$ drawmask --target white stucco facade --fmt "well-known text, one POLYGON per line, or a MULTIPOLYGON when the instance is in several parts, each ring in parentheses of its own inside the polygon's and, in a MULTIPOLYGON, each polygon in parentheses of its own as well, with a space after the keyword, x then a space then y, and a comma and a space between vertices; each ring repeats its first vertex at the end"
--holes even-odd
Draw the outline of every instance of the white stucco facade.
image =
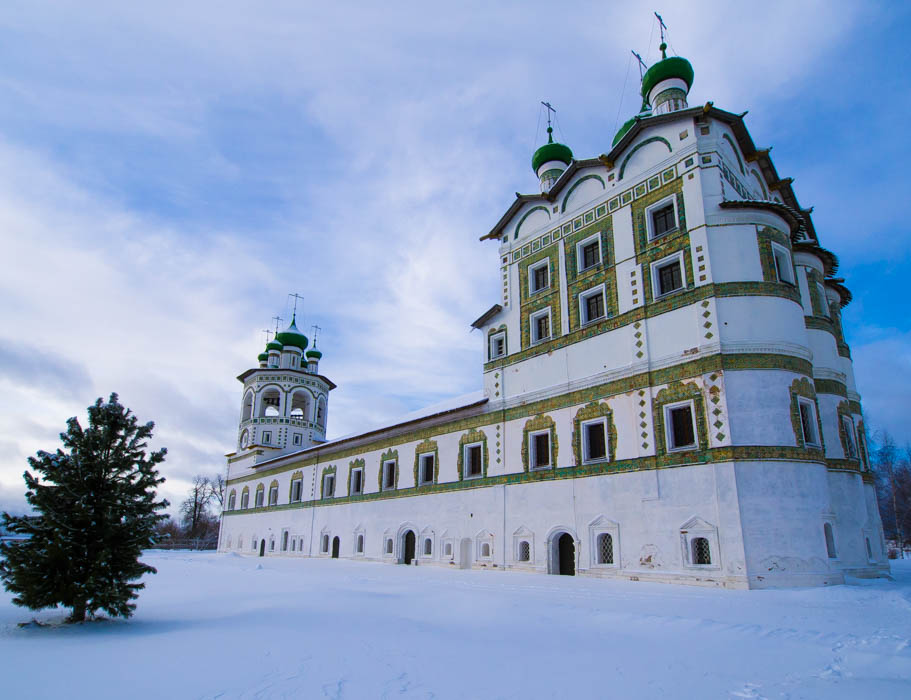
POLYGON ((502 298, 474 324, 483 338, 483 391, 412 420, 361 435, 325 442, 330 383, 297 336, 279 334, 254 368, 238 377, 244 384, 238 442, 228 459, 228 504, 222 524, 218 549, 262 556, 325 556, 438 566, 526 570, 746 588, 834 584, 851 575, 876 576, 889 571, 866 453, 861 406, 839 312, 851 295, 836 276, 837 258, 821 246, 808 211, 800 209, 789 182, 778 177, 767 151, 754 147, 741 117, 710 106, 687 108, 685 97, 693 72, 669 75, 680 62, 664 67, 663 82, 643 85, 644 94, 665 95, 661 109, 625 125, 610 152, 589 160, 572 160, 565 146, 549 143, 535 155, 542 193, 520 196, 484 240, 497 259, 502 298))

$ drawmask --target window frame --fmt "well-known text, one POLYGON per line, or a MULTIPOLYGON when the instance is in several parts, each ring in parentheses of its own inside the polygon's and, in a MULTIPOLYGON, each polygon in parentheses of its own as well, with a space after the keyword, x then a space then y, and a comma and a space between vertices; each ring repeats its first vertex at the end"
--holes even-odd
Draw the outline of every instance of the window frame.
POLYGON ((387 459, 382 462, 381 468, 383 473, 382 476, 382 491, 390 491, 395 490, 397 462, 397 459, 387 459), (392 485, 387 486, 386 469, 388 465, 391 465, 392 475, 392 485))
POLYGON ((249 497, 250 491, 245 491, 247 492, 242 492, 241 497, 241 510, 245 510, 249 508, 249 497))
POLYGON ((697 420, 694 399, 680 401, 666 404, 662 406, 664 418, 665 446, 668 453, 673 453, 691 451, 699 449, 699 440, 697 420), (683 446, 673 446, 671 438, 673 431, 673 423, 671 419, 671 411, 687 406, 690 411, 690 415, 693 432, 693 443, 683 446))
POLYGON ((804 447, 821 448, 822 444, 820 438, 818 421, 815 401, 805 397, 797 396, 798 410, 798 415, 803 439, 804 447), (814 440, 810 441, 807 437, 802 412, 804 406, 808 407, 810 411, 810 420, 808 421, 812 427, 814 434, 814 440))
POLYGON ((817 292, 820 297, 820 303, 822 316, 828 319, 831 319, 831 315, 825 287, 822 283, 816 281, 817 292))
POLYGON ((232 492, 229 496, 228 503, 228 510, 232 511, 236 509, 236 492, 232 492))
POLYGON ((603 283, 583 291, 578 294, 580 326, 586 326, 609 318, 607 303, 606 292, 606 285, 603 283), (595 296, 601 296, 603 312, 601 316, 594 318, 587 318, 587 300, 595 296))
POLYGON ((491 361, 503 357, 507 354, 506 335, 506 331, 500 331, 488 337, 488 360, 491 361), (502 340, 503 351, 495 355, 494 350, 495 343, 502 340))
POLYGON ((336 475, 334 472, 323 474, 322 491, 322 498, 335 498, 336 475), (331 482, 331 491, 327 486, 327 482, 331 482))
POLYGON ((530 313, 528 317, 529 323, 529 339, 532 346, 547 342, 553 338, 553 327, 551 311, 551 307, 548 306, 543 309, 530 313), (548 325, 549 335, 545 337, 539 337, 537 334, 537 320, 545 315, 548 320, 548 325))
POLYGON ((261 441, 263 444, 267 444, 271 445, 272 443, 271 438, 272 434, 271 430, 269 431, 262 431, 261 436, 261 441))
POLYGON ((585 272, 596 268, 602 264, 603 260, 603 252, 601 242, 601 232, 598 232, 576 243, 576 269, 577 273, 585 272), (584 265, 584 249, 593 243, 597 243, 598 251, 597 261, 588 266, 584 265))
POLYGON ((478 442, 469 443, 462 446, 463 469, 462 480, 471 480, 483 478, 484 474, 483 453, 483 441, 476 441, 478 442), (469 451, 474 448, 480 449, 479 472, 476 474, 469 474, 469 470, 471 462, 469 455, 469 451))
POLYGON ((608 437, 607 417, 601 417, 582 421, 578 424, 581 432, 580 439, 583 464, 589 464, 607 461, 611 461, 610 447, 608 437), (598 458, 592 458, 590 455, 590 449, 588 439, 587 427, 596 424, 601 424, 604 437, 605 456, 598 458))
POLYGON ((276 484, 276 486, 270 486, 269 491, 268 499, 268 503, 270 507, 278 504, 278 492, 279 488, 276 484))
POLYGON ((528 443, 529 471, 542 471, 553 468, 552 459, 552 443, 551 428, 542 430, 532 431, 528 432, 528 443), (543 465, 536 464, 538 452, 535 438, 543 435, 546 435, 548 441, 546 453, 547 453, 547 464, 543 465))
POLYGON ((418 486, 429 485, 435 483, 434 475, 436 471, 436 453, 432 451, 430 452, 418 453, 418 486), (425 479, 425 458, 430 458, 433 462, 431 469, 431 477, 429 480, 425 479))
POLYGON ((301 446, 302 444, 302 435, 299 433, 294 433, 292 437, 292 442, 293 446, 301 446))
POLYGON ((549 257, 535 263, 529 264, 527 268, 528 280, 528 293, 529 297, 546 290, 550 289, 552 285, 550 266, 550 259, 549 257), (536 272, 543 268, 546 270, 547 276, 546 284, 539 287, 535 287, 535 282, 536 272))
POLYGON ((360 495, 364 493, 364 467, 355 467, 351 469, 349 477, 349 495, 360 495), (360 473, 360 490, 354 490, 354 476, 356 473, 360 473))
POLYGON ((680 221, 676 193, 667 196, 645 208, 645 212, 648 240, 651 242, 680 230, 680 221), (671 204, 673 208, 674 226, 666 231, 659 233, 655 233, 654 214, 657 210, 665 208, 667 204, 671 204))
POLYGON ((687 289, 687 285, 686 270, 684 262, 684 251, 681 250, 651 263, 650 269, 653 297, 656 300, 668 297, 674 294, 687 289), (674 263, 679 265, 681 281, 681 286, 672 290, 665 292, 661 292, 659 270, 674 263))
POLYGON ((773 259, 773 264, 778 282, 788 284, 792 286, 796 286, 796 280, 794 271, 793 260, 790 251, 784 246, 771 240, 771 247, 773 259), (777 253, 781 253, 784 257, 786 262, 785 270, 790 279, 784 279, 782 278, 779 260, 777 253))
POLYGON ((848 450, 845 455, 846 459, 860 460, 858 445, 856 437, 856 432, 854 422, 852 417, 847 415, 841 415, 840 417, 846 436, 846 443, 854 450, 848 450))
POLYGON ((303 487, 303 478, 296 478, 291 481, 291 490, 290 488, 291 502, 293 503, 302 501, 303 487), (295 485, 298 489, 297 497, 295 499, 295 485))

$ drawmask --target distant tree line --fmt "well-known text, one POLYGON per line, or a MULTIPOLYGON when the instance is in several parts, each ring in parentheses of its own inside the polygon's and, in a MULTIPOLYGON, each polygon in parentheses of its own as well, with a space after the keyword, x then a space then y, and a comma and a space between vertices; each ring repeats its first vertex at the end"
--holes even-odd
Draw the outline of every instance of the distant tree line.
POLYGON ((876 446, 871 455, 873 469, 876 479, 876 493, 885 537, 901 545, 888 551, 890 558, 904 557, 904 550, 911 545, 911 444, 906 444, 904 448, 899 448, 890 434, 886 430, 874 435, 876 446))
POLYGON ((223 475, 219 474, 213 477, 198 475, 194 477, 185 499, 181 502, 177 518, 168 517, 157 525, 158 547, 167 548, 185 548, 212 549, 216 548, 221 514, 225 503, 226 482, 223 475))

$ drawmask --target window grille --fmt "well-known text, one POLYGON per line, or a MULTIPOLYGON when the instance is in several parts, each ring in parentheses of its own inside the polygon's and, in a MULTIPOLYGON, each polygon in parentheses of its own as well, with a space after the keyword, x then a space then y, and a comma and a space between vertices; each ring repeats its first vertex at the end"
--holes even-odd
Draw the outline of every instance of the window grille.
POLYGON ((297 540, 292 539, 291 542, 291 552, 296 551, 296 546, 297 540))
POLYGON ((584 298, 585 315, 584 322, 590 322, 601 318, 605 315, 604 308, 604 297, 602 291, 594 294, 591 294, 584 298))
POLYGON ((697 537, 692 540, 692 553, 693 563, 696 565, 710 565, 711 561, 710 548, 708 539, 701 537, 697 537))
POLYGON ((530 545, 528 541, 521 541, 519 544, 518 561, 526 562, 530 560, 530 545))
POLYGON ((804 440, 806 445, 814 445, 818 444, 814 413, 811 402, 806 401, 799 401, 799 410, 804 440))
POLYGON ((613 542, 611 534, 606 533, 601 533, 597 539, 598 563, 601 564, 613 564, 614 562, 613 542))
POLYGON ((550 320, 548 314, 543 314, 535 318, 534 322, 535 326, 535 340, 537 341, 545 339, 550 336, 550 320))
POLYGON ((384 463, 384 489, 390 489, 394 488, 395 482, 395 471, 396 465, 394 461, 384 463))

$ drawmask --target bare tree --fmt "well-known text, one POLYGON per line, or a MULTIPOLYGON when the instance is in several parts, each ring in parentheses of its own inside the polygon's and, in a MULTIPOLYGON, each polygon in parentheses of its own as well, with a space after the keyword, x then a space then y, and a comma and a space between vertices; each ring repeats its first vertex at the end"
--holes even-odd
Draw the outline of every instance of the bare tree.
POLYGON ((902 492, 908 475, 907 465, 903 463, 891 435, 887 431, 883 431, 878 436, 879 447, 876 451, 876 468, 884 482, 887 490, 884 495, 887 502, 886 507, 891 510, 891 517, 895 538, 898 542, 899 556, 904 559, 904 550, 903 517, 908 509, 907 496, 902 492))
POLYGON ((226 487, 226 481, 224 475, 220 473, 213 478, 211 480, 212 499, 217 506, 219 513, 224 510, 225 505, 226 487))
POLYGON ((213 489, 211 480, 207 477, 196 475, 190 488, 188 497, 181 504, 180 511, 188 536, 197 537, 205 534, 202 526, 208 529, 210 517, 208 508, 213 498, 213 489))

